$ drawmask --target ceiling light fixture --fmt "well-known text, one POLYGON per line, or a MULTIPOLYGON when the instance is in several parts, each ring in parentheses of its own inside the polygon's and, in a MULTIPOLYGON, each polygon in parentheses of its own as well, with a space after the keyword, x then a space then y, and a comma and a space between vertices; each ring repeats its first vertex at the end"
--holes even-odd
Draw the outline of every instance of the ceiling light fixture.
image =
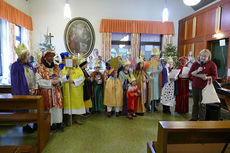
POLYGON ((71 19, 71 12, 70 7, 69 0, 67 0, 65 1, 64 12, 64 18, 67 19, 65 18, 70 19, 71 19))
POLYGON ((183 0, 184 4, 188 6, 193 6, 198 4, 198 2, 199 4, 201 0, 183 0))
POLYGON ((165 6, 162 13, 162 22, 164 22, 168 21, 168 17, 169 15, 167 5, 167 0, 165 0, 165 6))

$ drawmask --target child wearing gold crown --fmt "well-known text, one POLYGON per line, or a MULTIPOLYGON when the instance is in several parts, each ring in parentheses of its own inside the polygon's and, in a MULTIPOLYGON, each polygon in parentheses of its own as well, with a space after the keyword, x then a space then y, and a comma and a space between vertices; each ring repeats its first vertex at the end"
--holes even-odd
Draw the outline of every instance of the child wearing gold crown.
MULTIPOLYGON (((161 100, 160 101, 163 106, 163 112, 165 113, 169 113, 169 114, 171 113, 170 108, 170 106, 174 106, 176 102, 175 99, 175 93, 176 95, 175 88, 175 80, 177 80, 177 76, 173 75, 172 77, 170 74, 174 68, 174 63, 172 57, 169 57, 167 63, 166 68, 168 76, 168 78, 167 83, 165 83, 162 89, 161 98, 161 100)), ((179 70, 177 70, 178 72, 179 75, 179 70)))
POLYGON ((134 113, 137 111, 138 103, 138 98, 141 94, 141 93, 137 85, 136 79, 132 73, 130 77, 128 77, 130 84, 126 93, 127 99, 127 103, 128 119, 132 120, 134 118, 132 117, 136 117, 138 116, 134 113))
POLYGON ((93 80, 93 94, 92 98, 93 102, 92 113, 99 112, 104 110, 103 97, 104 80, 104 78, 103 74, 99 71, 100 69, 100 65, 99 60, 96 60, 95 67, 95 71, 91 73, 91 80, 93 80))
POLYGON ((116 115, 117 113, 118 115, 121 110, 123 105, 123 92, 122 85, 118 77, 118 68, 120 64, 120 63, 117 57, 115 58, 111 58, 110 62, 109 60, 110 70, 110 76, 107 80, 105 85, 104 96, 104 105, 107 106, 107 113, 108 117, 111 117, 112 113, 112 109, 115 108, 116 115))
MULTIPOLYGON (((123 108, 122 113, 123 115, 127 115, 127 98, 126 93, 128 88, 129 80, 128 82, 128 77, 129 77, 131 73, 129 72, 130 64, 131 64, 128 58, 124 60, 123 63, 123 70, 119 72, 119 78, 123 87, 123 108)), ((117 115, 119 115, 118 113, 117 115)))
POLYGON ((146 108, 144 107, 148 107, 150 102, 151 91, 149 79, 149 75, 147 73, 144 69, 144 61, 142 57, 141 55, 139 59, 138 57, 136 62, 137 64, 135 72, 134 70, 134 75, 137 81, 137 85, 141 92, 142 93, 140 97, 138 97, 138 101, 137 110, 138 115, 144 115, 146 108))

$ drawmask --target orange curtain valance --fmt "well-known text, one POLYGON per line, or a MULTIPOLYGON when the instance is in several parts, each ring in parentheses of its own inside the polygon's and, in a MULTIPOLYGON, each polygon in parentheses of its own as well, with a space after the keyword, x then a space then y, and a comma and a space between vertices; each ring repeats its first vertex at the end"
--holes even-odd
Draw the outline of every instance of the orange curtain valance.
POLYGON ((16 8, 9 4, 3 0, 0 0, 0 18, 4 19, 14 24, 16 24, 25 28, 31 31, 33 30, 32 19, 32 18, 16 8))
POLYGON ((101 33, 108 32, 128 33, 137 33, 156 34, 166 34, 164 35, 174 34, 174 26, 173 22, 169 22, 153 21, 145 21, 131 20, 127 20, 109 19, 103 19, 101 20, 100 31, 101 33))

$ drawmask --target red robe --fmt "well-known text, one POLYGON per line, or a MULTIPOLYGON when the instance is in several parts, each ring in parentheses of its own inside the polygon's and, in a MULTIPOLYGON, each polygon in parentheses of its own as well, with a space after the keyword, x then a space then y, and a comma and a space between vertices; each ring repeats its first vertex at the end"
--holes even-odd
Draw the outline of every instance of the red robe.
MULTIPOLYGON (((61 88, 57 86, 55 86, 54 85, 53 90, 54 93, 52 95, 52 89, 43 89, 45 88, 38 87, 38 95, 42 95, 43 97, 44 104, 45 108, 45 110, 48 110, 52 108, 52 107, 63 108, 63 100, 61 88), (53 102, 54 99, 54 104, 53 102)), ((44 65, 45 64, 42 64, 38 67, 37 72, 42 78, 46 80, 50 80, 50 76, 49 72, 44 65)), ((56 63, 53 69, 53 74, 52 76, 59 78, 60 69, 56 63)))
POLYGON ((137 111, 138 100, 138 96, 135 95, 135 93, 138 93, 139 89, 137 86, 137 84, 134 88, 132 87, 130 88, 129 86, 127 93, 126 91, 127 101, 127 111, 131 110, 132 111, 137 111), (134 89, 131 89, 132 88, 134 89))
MULTIPOLYGON (((189 109, 189 79, 187 78, 178 78, 177 83, 177 87, 176 104, 175 111, 179 113, 186 114, 184 113, 188 113, 189 109)), ((176 68, 181 70, 179 74, 179 75, 182 74, 183 66, 179 66, 181 67, 176 68)))

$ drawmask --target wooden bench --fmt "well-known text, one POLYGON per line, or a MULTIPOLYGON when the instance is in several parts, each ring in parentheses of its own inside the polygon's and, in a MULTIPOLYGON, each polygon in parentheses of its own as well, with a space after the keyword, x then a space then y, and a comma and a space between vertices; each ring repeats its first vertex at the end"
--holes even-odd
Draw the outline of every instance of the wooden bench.
POLYGON ((9 124, 28 123, 37 123, 38 128, 37 135, 37 144, 34 146, 0 146, 0 153, 5 152, 6 152, 8 147, 8 151, 13 150, 12 153, 21 153, 19 152, 26 153, 30 153, 28 152, 37 153, 37 152, 41 153, 49 139, 50 133, 50 113, 44 111, 43 97, 41 96, 13 96, 10 94, 0 94, 0 105, 1 111, 4 110, 37 110, 33 112, 35 113, 27 112, 23 113, 13 112, 0 113, 0 124, 5 124, 5 123, 9 124))
MULTIPOLYGON (((230 121, 160 121, 158 124, 158 137, 156 142, 147 142, 147 152, 150 153, 206 153, 215 153, 219 152, 220 153, 223 149, 227 142, 230 142, 230 121)), ((230 147, 227 147, 226 153, 230 153, 230 147)))

